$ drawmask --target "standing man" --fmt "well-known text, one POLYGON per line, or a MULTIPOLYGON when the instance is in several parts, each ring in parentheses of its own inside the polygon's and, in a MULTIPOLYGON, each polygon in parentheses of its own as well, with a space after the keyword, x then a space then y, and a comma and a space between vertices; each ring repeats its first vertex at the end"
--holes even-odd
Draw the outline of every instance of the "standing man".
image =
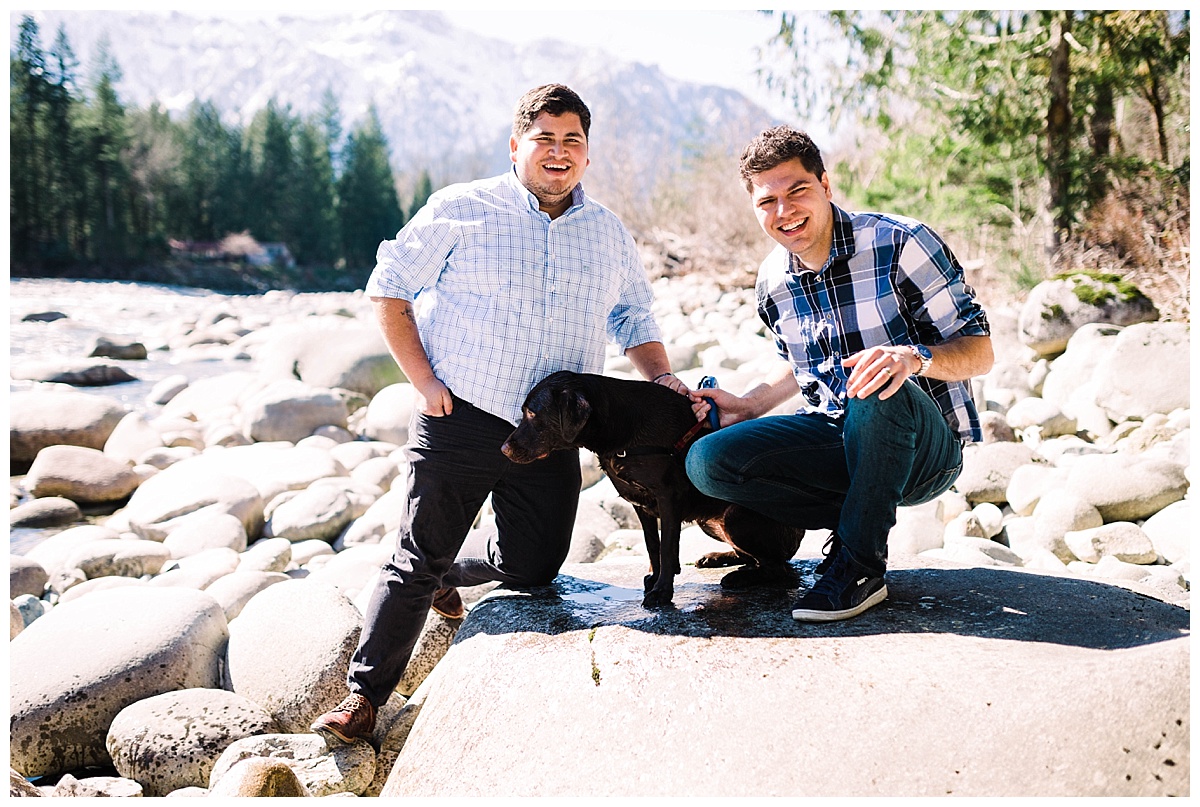
POLYGON ((959 263, 939 236, 919 221, 874 213, 848 213, 835 205, 819 150, 805 132, 777 126, 760 134, 744 150, 739 167, 762 230, 779 244, 761 265, 756 285, 759 314, 772 333, 783 361, 764 381, 739 397, 719 390, 703 390, 719 407, 723 429, 698 440, 686 459, 687 474, 702 492, 761 511, 776 520, 808 528, 833 529, 826 559, 816 568, 820 578, 792 607, 797 621, 831 621, 853 617, 886 599, 887 539, 899 506, 923 503, 946 491, 962 470, 962 442, 981 440, 978 418, 965 381, 990 370, 993 360, 989 326, 959 263), (800 409, 795 415, 760 417, 800 392, 800 409))
POLYGON ((512 463, 499 448, 521 419, 524 396, 542 378, 557 370, 597 373, 603 370, 606 337, 618 343, 641 375, 686 393, 686 387, 673 376, 651 309, 652 293, 632 238, 613 213, 586 196, 580 182, 588 165, 589 109, 571 89, 555 83, 530 90, 518 101, 510 141, 512 169, 501 176, 448 187, 434 194, 394 240, 382 242, 367 289, 389 349, 416 390, 416 410, 405 450, 410 466, 406 504, 395 555, 383 569, 369 603, 359 644, 346 677, 351 693, 338 707, 316 719, 311 730, 346 743, 373 732, 376 712, 401 679, 431 606, 447 617, 462 617, 464 607, 455 587, 499 581, 520 587, 550 584, 568 553, 581 483, 578 451, 561 451, 528 465, 512 463), (464 539, 489 493, 496 518, 495 532, 476 531, 465 546, 464 539))

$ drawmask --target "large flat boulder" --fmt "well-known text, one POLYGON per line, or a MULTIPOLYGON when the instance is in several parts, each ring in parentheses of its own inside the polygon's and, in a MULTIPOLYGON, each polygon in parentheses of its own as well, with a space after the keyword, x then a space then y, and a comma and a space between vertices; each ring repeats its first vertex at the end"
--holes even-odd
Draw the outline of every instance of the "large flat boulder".
POLYGON ((220 687, 219 666, 228 636, 227 622, 219 605, 205 593, 181 589, 157 589, 136 586, 102 591, 57 606, 10 642, 10 765, 25 776, 35 777, 112 764, 104 742, 110 726, 122 709, 139 700, 174 690, 220 687))
MULTIPOLYGON (((789 614, 794 591, 722 592, 718 582, 723 570, 684 569, 677 582, 673 609, 650 611, 641 607, 642 563, 569 565, 552 586, 525 592, 496 591, 475 606, 431 681, 431 688, 381 796, 1114 796, 1190 794, 1189 612, 1125 588, 1007 569, 964 567, 923 557, 896 560, 888 579, 890 596, 885 604, 850 622, 816 625, 796 623, 789 614)), ((805 586, 812 584, 813 560, 794 561, 805 586)))

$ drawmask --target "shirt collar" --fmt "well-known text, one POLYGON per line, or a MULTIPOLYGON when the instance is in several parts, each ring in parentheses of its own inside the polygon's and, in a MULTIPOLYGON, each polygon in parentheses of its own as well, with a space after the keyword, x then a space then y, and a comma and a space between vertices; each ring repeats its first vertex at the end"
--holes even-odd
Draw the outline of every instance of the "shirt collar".
MULTIPOLYGON (((528 208, 535 213, 543 214, 537 197, 522 184, 517 175, 514 165, 508 172, 507 177, 510 185, 514 191, 524 198, 528 208)), ((586 204, 587 198, 581 182, 572 191, 572 204, 562 215, 566 215, 586 204)))
MULTIPOLYGON (((818 272, 810 272, 814 278, 826 270, 834 261, 847 259, 854 254, 855 250, 852 221, 850 215, 835 204, 831 203, 832 221, 831 225, 832 231, 830 253, 825 263, 818 272)), ((789 270, 793 273, 803 275, 806 271, 799 264, 797 255, 787 252, 789 270)))

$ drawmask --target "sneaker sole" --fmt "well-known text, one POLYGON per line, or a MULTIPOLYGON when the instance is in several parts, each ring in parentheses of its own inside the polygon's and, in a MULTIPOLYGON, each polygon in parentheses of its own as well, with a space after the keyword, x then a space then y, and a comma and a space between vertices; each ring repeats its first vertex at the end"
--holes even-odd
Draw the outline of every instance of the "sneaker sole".
POLYGON ((350 745, 354 743, 356 738, 348 738, 328 726, 315 724, 310 726, 310 730, 327 741, 332 740, 344 745, 350 745))
POLYGON ((795 620, 805 622, 823 622, 838 621, 854 617, 885 600, 888 592, 885 585, 853 608, 840 611, 829 611, 802 609, 793 610, 792 615, 795 620))

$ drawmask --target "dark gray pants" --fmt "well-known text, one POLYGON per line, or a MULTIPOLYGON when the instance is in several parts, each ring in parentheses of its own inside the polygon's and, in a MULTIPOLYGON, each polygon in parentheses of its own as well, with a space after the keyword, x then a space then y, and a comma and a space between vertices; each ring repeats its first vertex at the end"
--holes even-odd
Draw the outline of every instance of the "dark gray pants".
POLYGON ((512 425, 455 397, 452 414, 440 418, 416 414, 405 450, 410 466, 406 503, 395 554, 383 569, 369 602, 359 646, 351 661, 347 679, 349 688, 381 707, 401 680, 437 589, 449 586, 471 586, 495 580, 518 587, 547 585, 554 579, 568 553, 578 502, 581 477, 577 450, 560 451, 527 466, 511 462, 498 449, 513 430, 512 425), (474 519, 490 492, 496 519, 496 530, 475 530, 464 544, 474 519))

